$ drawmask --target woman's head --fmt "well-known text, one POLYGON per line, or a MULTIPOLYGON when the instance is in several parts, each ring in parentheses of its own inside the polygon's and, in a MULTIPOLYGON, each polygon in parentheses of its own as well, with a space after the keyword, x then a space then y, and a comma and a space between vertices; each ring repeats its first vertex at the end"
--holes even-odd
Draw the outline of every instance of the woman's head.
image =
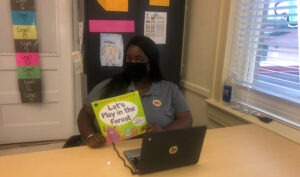
POLYGON ((162 77, 159 66, 159 52, 157 46, 150 38, 143 36, 136 36, 132 38, 131 38, 126 47, 125 52, 125 63, 126 61, 125 68, 125 72, 126 70, 126 66, 128 66, 132 64, 140 65, 139 69, 143 68, 143 65, 147 65, 146 69, 149 76, 152 81, 157 81, 162 80, 162 77))

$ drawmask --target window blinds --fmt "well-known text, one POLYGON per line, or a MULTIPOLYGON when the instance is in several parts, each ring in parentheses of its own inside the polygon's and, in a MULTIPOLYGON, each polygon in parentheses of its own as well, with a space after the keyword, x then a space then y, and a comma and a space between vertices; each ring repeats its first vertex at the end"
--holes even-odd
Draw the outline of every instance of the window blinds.
POLYGON ((228 77, 232 78, 235 84, 233 90, 233 101, 236 108, 245 110, 247 106, 247 111, 266 114, 268 116, 295 126, 300 127, 300 114, 298 110, 300 105, 300 88, 299 65, 300 61, 299 56, 299 47, 298 12, 299 12, 297 0, 236 0, 235 14, 231 16, 235 18, 232 29, 232 40, 230 55, 230 64, 228 70, 228 77))

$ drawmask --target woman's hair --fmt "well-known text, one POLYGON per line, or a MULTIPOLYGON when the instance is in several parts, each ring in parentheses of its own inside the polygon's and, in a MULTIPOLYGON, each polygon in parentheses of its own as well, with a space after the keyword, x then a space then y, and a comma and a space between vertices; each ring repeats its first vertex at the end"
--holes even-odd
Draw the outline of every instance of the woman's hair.
POLYGON ((139 35, 132 38, 131 38, 126 47, 125 52, 126 53, 129 47, 132 46, 138 46, 145 54, 149 59, 150 69, 150 78, 154 83, 163 79, 160 69, 159 64, 159 51, 157 45, 149 38, 145 36, 141 36, 139 35))
MULTIPOLYGON (((157 82, 163 79, 160 69, 159 64, 159 52, 156 44, 149 38, 145 36, 142 36, 138 35, 130 39, 125 49, 125 54, 130 46, 138 46, 145 54, 149 59, 150 69, 150 78, 153 82, 157 82)), ((101 95, 101 99, 107 98, 115 96, 126 93, 128 87, 131 82, 122 72, 121 74, 115 75, 112 79, 104 88, 104 90, 101 95)), ((125 55, 124 57, 124 63, 125 61, 125 55)))

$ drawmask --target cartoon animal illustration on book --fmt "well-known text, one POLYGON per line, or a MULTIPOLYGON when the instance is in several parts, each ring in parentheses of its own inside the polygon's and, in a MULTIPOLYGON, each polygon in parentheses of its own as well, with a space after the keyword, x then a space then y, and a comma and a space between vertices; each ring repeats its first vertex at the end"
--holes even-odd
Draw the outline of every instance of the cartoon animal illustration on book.
POLYGON ((119 141, 120 140, 120 136, 116 129, 115 128, 117 127, 109 127, 105 128, 104 126, 103 130, 107 133, 106 139, 107 143, 119 141))
POLYGON ((135 128, 128 127, 124 129, 126 130, 124 131, 125 133, 124 132, 125 139, 132 137, 137 136, 137 129, 135 128))

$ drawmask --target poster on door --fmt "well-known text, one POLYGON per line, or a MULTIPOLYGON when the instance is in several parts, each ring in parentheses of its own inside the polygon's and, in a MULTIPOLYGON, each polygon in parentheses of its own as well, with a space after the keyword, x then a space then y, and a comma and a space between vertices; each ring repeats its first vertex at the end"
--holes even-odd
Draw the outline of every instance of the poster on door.
POLYGON ((18 82, 20 93, 22 103, 42 103, 41 84, 41 78, 39 58, 38 51, 37 28, 36 24, 35 1, 33 0, 19 1, 21 0, 11 0, 11 8, 12 26, 16 55, 17 74, 18 82))

